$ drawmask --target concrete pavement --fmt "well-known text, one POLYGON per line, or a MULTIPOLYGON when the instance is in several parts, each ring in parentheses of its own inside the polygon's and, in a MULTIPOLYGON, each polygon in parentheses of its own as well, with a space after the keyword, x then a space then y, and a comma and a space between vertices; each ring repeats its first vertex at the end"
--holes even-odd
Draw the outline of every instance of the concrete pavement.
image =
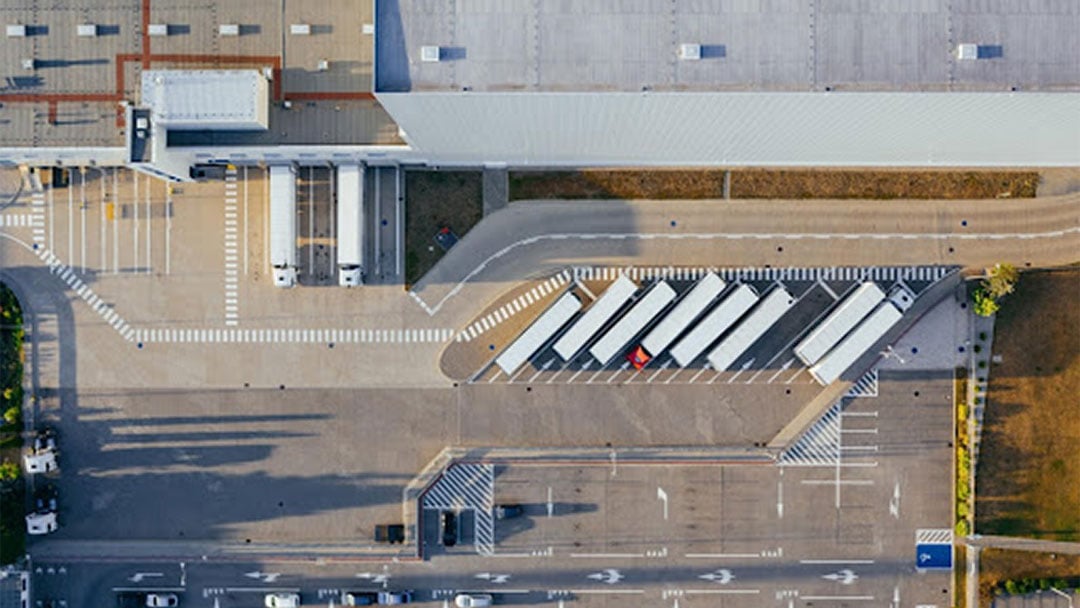
POLYGON ((424 309, 454 327, 466 322, 478 302, 490 302, 515 281, 579 264, 710 266, 837 266, 919 264, 957 265, 980 268, 1004 260, 1022 268, 1075 262, 1080 245, 1080 194, 1052 198, 1017 200, 943 201, 533 201, 511 203, 507 209, 486 217, 411 290, 424 309))

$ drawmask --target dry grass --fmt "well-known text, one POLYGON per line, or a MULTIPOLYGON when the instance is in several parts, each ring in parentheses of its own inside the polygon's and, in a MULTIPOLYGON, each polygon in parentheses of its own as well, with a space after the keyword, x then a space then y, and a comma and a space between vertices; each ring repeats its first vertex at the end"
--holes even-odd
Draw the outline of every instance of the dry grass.
POLYGON ((448 227, 461 239, 482 217, 483 210, 482 193, 482 173, 478 171, 446 171, 408 170, 405 175, 406 207, 405 246, 405 278, 407 287, 419 280, 446 253, 434 242, 434 236, 441 227, 448 227))
POLYGON ((510 200, 547 199, 666 199, 678 198, 695 199, 723 197, 724 170, 585 170, 579 171, 527 172, 510 172, 510 200))
POLYGON ((747 170, 734 173, 732 179, 731 198, 775 198, 794 199, 817 198, 900 199, 982 199, 1003 197, 1030 198, 1035 196, 1039 180, 1038 172, 974 171, 921 171, 915 172, 863 170, 747 170))
POLYGON ((992 369, 981 451, 976 478, 976 531, 986 534, 1002 534, 1071 541, 1080 540, 1080 487, 1075 481, 1080 475, 1080 326, 1080 268, 1024 273, 1015 293, 1005 299, 995 329, 994 353, 1004 359, 992 369))
MULTIPOLYGON (((1027 198, 1035 196, 1039 180, 1038 172, 1003 171, 802 170, 740 169, 731 171, 730 198, 786 199, 841 198, 884 199, 981 199, 1002 197, 1027 198)), ((510 174, 510 200, 547 199, 700 199, 723 198, 724 169, 690 169, 686 170, 596 170, 543 172, 515 171, 510 174)))
POLYGON ((980 605, 989 607, 994 593, 994 589, 1008 580, 1018 580, 1026 578, 1037 579, 1072 579, 1080 576, 1080 555, 1067 555, 1004 549, 987 548, 983 550, 980 555, 979 587, 980 605))

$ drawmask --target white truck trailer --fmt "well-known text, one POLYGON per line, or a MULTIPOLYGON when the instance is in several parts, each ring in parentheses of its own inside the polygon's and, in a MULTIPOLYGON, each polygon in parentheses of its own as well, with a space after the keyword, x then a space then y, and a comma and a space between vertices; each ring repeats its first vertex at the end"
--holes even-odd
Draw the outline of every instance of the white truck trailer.
POLYGON ((807 366, 815 364, 876 307, 885 299, 885 294, 874 282, 866 282, 849 295, 827 318, 816 326, 811 333, 794 348, 794 353, 807 366))
POLYGON ((828 385, 836 380, 901 319, 903 313, 891 302, 887 301, 882 303, 857 327, 823 358, 808 370, 812 377, 823 385, 828 385))
POLYGON ((568 361, 583 348, 585 344, 630 298, 638 289, 638 285, 624 275, 620 275, 571 327, 554 345, 554 350, 564 360, 568 361))
POLYGON ((337 262, 339 285, 346 287, 363 285, 363 238, 364 234, 363 209, 363 192, 364 170, 362 165, 339 165, 336 170, 337 182, 337 262))
POLYGON ((295 170, 292 165, 272 165, 270 169, 270 230, 269 247, 270 261, 275 286, 285 288, 295 286, 297 280, 296 221, 296 179, 295 170))
POLYGON ((601 365, 605 365, 621 351, 627 347, 633 338, 639 334, 658 314, 674 300, 677 294, 666 282, 661 280, 657 283, 638 301, 598 340, 592 345, 589 352, 601 365))
POLYGON ((730 334, 719 343, 708 356, 709 364, 717 371, 727 370, 755 342, 770 328, 794 305, 795 300, 783 287, 777 287, 762 299, 758 305, 730 334))
POLYGON ((579 298, 573 293, 567 293, 562 296, 507 348, 496 358, 496 363, 508 376, 512 376, 515 371, 531 357, 567 323, 580 309, 582 304, 579 298))
POLYGON ((715 308, 690 330, 688 334, 671 349, 671 355, 679 366, 684 368, 691 364, 708 346, 718 338, 751 308, 758 300, 758 295, 750 285, 743 284, 738 286, 715 308))
POLYGON ((671 312, 666 315, 645 337, 641 343, 642 348, 652 357, 658 356, 696 319, 723 290, 726 283, 714 273, 709 272, 683 297, 671 312))

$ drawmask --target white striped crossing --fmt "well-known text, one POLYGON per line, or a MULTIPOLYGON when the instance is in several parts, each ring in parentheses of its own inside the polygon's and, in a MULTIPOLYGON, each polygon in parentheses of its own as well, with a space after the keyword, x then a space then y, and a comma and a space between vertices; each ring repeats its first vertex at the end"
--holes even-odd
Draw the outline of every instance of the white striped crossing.
POLYGON ((403 344, 444 343, 453 339, 455 332, 451 329, 440 328, 434 329, 292 329, 215 328, 168 328, 164 329, 134 329, 138 342, 147 344, 160 343, 279 343, 302 344, 347 344, 360 343, 403 344))

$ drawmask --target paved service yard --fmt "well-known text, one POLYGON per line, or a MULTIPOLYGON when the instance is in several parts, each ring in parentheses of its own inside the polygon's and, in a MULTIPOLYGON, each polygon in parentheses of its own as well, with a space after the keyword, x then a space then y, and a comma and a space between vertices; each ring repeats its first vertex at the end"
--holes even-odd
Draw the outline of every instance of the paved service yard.
MULTIPOLYGON (((701 268, 613 267, 574 268, 573 273, 556 275, 544 285, 554 285, 551 295, 536 287, 511 299, 501 298, 492 309, 484 310, 462 335, 467 343, 450 346, 444 354, 443 369, 456 367, 445 358, 465 358, 486 363, 467 380, 472 383, 505 384, 774 384, 790 386, 815 382, 791 349, 862 281, 874 281, 886 292, 895 285, 904 284, 916 297, 951 270, 947 267, 913 266, 909 267, 878 267, 714 269, 729 285, 707 310, 711 310, 732 292, 733 285, 750 285, 762 298, 772 290, 783 287, 796 299, 794 304, 761 339, 756 341, 725 371, 712 370, 707 360, 708 348, 684 368, 668 352, 677 340, 640 370, 633 370, 624 356, 677 305, 677 299, 637 332, 631 343, 603 367, 590 355, 589 348, 633 306, 633 298, 569 360, 563 360, 551 346, 575 324, 582 312, 565 324, 559 332, 510 376, 493 364, 494 356, 511 344, 520 332, 487 334, 485 329, 504 320, 504 314, 516 312, 515 304, 525 305, 533 303, 533 294, 546 296, 549 300, 574 288, 599 298, 620 273, 640 283, 637 299, 662 279, 681 297, 710 269, 701 268), (462 353, 467 348, 482 352, 479 356, 462 353)), ((536 318, 545 308, 520 313, 525 317, 536 318)), ((526 320, 515 320, 521 331, 529 324, 526 320)), ((699 319, 684 332, 692 331, 699 319)))

